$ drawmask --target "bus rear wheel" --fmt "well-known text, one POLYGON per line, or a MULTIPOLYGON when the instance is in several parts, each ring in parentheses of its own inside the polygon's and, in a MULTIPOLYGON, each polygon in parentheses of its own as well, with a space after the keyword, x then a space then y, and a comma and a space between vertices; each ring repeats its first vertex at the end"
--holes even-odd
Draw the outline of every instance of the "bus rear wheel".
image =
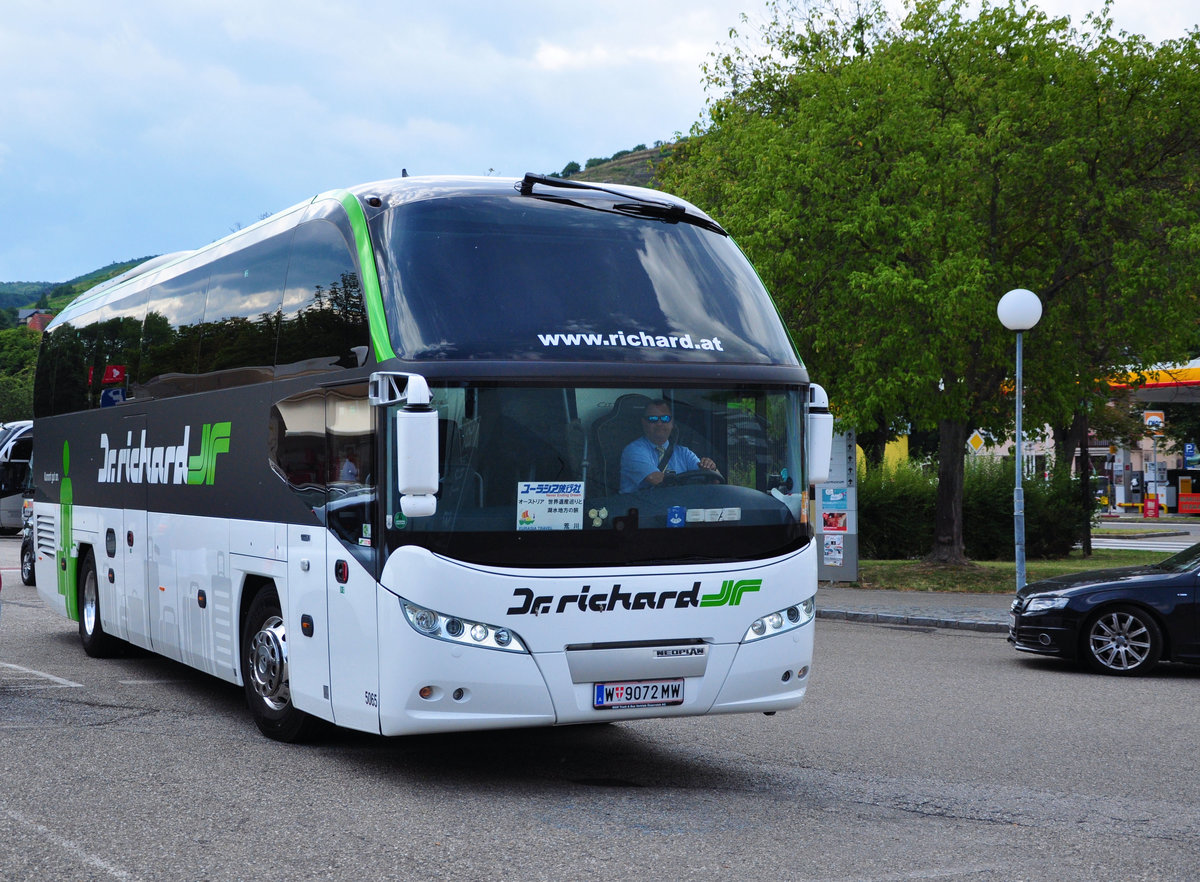
POLYGON ((96 658, 111 657, 117 651, 118 641, 103 629, 97 569, 93 552, 89 549, 83 559, 78 590, 78 602, 79 632, 82 645, 87 655, 96 658))
POLYGON ((287 659, 287 637, 275 588, 267 586, 259 590, 251 603, 245 620, 242 638, 242 669, 245 692, 251 714, 260 731, 269 738, 285 742, 301 741, 310 734, 316 721, 291 703, 287 659))

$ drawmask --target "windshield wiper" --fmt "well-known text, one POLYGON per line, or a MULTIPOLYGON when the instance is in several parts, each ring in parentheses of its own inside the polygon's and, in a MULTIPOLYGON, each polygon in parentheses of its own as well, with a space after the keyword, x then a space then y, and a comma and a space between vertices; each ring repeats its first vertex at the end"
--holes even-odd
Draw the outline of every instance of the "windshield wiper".
POLYGON ((724 236, 729 235, 719 224, 707 218, 687 212, 684 206, 675 203, 640 201, 636 203, 613 204, 612 210, 635 216, 662 220, 668 223, 682 222, 701 227, 724 236))
MULTIPOLYGON (((656 200, 621 191, 599 184, 528 173, 516 187, 523 196, 534 196, 534 185, 541 185, 554 188, 597 191, 612 195, 628 201, 613 204, 608 210, 624 214, 675 223, 682 222, 701 227, 724 236, 729 235, 719 224, 705 217, 688 212, 684 206, 668 200, 656 200)), ((562 199, 561 201, 581 207, 592 208, 596 207, 571 200, 562 199)))

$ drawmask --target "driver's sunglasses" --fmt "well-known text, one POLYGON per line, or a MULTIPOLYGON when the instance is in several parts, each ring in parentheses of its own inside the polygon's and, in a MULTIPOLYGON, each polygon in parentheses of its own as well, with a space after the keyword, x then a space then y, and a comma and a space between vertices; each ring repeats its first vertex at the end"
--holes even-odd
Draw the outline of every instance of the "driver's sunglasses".
POLYGON ((645 420, 652 423, 670 423, 672 419, 671 414, 667 414, 663 415, 654 415, 644 416, 645 420))

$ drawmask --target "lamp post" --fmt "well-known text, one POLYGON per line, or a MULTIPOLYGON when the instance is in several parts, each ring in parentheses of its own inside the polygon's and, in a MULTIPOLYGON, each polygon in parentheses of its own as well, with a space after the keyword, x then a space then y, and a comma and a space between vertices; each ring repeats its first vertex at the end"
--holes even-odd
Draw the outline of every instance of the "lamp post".
POLYGON ((1027 289, 1015 289, 1007 292, 1001 299, 997 307, 997 314, 1002 324, 1009 330, 1016 332, 1016 419, 1015 426, 1016 470, 1014 492, 1014 532, 1016 567, 1016 591, 1024 587, 1026 579, 1025 554, 1025 535, 1023 481, 1023 452, 1022 397, 1023 371, 1022 332, 1034 328, 1042 315, 1042 304, 1037 295, 1027 289))

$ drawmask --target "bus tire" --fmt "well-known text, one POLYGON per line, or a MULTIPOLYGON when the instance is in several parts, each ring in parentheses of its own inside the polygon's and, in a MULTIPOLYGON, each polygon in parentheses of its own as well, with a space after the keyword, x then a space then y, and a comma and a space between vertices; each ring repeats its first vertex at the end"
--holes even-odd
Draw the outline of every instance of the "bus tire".
POLYGON ((27 539, 22 543, 21 552, 21 575, 22 583, 27 586, 34 586, 36 581, 35 566, 35 555, 32 540, 27 539))
POLYGON ((271 739, 284 742, 302 741, 310 735, 314 727, 314 718, 294 707, 290 699, 287 660, 287 640, 278 597, 273 586, 267 585, 258 590, 249 607, 242 632, 242 669, 245 693, 251 716, 261 732, 271 739))
POLYGON ((79 632, 83 650, 92 658, 103 658, 110 657, 116 653, 119 642, 103 629, 98 576, 94 555, 89 548, 83 559, 79 576, 78 593, 79 632))

